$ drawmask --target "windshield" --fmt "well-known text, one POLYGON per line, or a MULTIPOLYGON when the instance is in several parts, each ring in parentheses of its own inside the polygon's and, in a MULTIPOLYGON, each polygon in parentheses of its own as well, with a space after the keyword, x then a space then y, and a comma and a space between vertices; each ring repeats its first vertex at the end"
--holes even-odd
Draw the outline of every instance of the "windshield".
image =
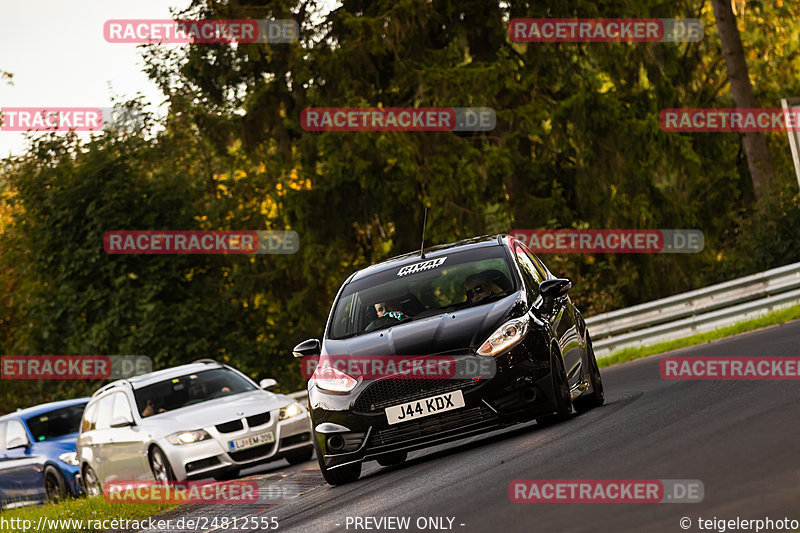
POLYGON ((76 405, 55 410, 26 419, 28 427, 36 442, 46 441, 79 431, 81 420, 86 403, 76 405))
POLYGON ((510 294, 516 290, 514 278, 510 273, 504 246, 492 246, 473 250, 456 252, 404 266, 390 269, 348 284, 337 303, 329 335, 330 339, 341 339, 415 320, 494 301, 510 294))
POLYGON ((221 397, 257 390, 255 386, 237 373, 225 368, 217 368, 173 378, 137 389, 134 394, 139 412, 143 418, 221 397))

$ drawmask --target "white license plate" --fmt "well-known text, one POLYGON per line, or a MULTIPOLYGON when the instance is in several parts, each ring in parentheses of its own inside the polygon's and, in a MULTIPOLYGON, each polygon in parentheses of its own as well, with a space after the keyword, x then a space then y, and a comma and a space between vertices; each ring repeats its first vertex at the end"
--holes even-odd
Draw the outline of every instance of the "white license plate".
POLYGON ((275 441, 275 435, 271 432, 266 432, 246 437, 229 442, 229 451, 238 451, 267 443, 271 443, 275 441))
POLYGON ((464 407, 465 403, 461 390, 451 392, 423 399, 385 408, 385 412, 390 425, 418 419, 424 417, 464 407))

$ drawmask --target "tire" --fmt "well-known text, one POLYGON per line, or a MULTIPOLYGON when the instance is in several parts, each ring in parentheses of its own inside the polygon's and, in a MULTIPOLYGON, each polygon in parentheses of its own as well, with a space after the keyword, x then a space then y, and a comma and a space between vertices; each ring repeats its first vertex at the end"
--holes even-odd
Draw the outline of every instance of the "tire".
POLYGON ((332 469, 329 469, 325 466, 323 456, 317 445, 315 445, 317 458, 321 473, 328 484, 336 486, 356 481, 360 477, 362 466, 361 462, 332 469))
POLYGON ((310 448, 294 452, 286 456, 286 460, 292 465, 300 464, 308 461, 312 458, 313 452, 313 448, 310 448))
POLYGON ((233 470, 228 470, 218 474, 212 476, 214 480, 221 481, 229 481, 238 478, 240 474, 240 469, 231 469, 233 470))
POLYGON ((88 497, 93 497, 102 495, 102 486, 95 472, 91 466, 85 464, 83 471, 83 482, 86 493, 88 497))
POLYGON ((588 358, 589 365, 588 366, 590 380, 592 389, 592 393, 586 396, 581 396, 574 401, 574 407, 578 413, 582 413, 599 406, 603 405, 604 401, 604 392, 601 375, 599 369, 590 339, 588 342, 589 349, 588 358))
POLYGON ((46 500, 49 503, 58 503, 64 500, 67 496, 67 491, 66 482, 61 474, 56 467, 49 465, 45 468, 43 476, 46 500))
POLYGON ((149 456, 150 467, 155 480, 164 484, 175 480, 174 473, 164 452, 155 445, 151 450, 149 456))
POLYGON ((536 418, 537 424, 541 426, 548 426, 570 418, 572 411, 572 405, 569 387, 561 357, 557 354, 554 358, 552 369, 553 381, 553 385, 556 398, 556 412, 552 414, 543 416, 536 418))
POLYGON ((400 465, 406 461, 408 456, 407 452, 396 452, 392 453, 386 454, 376 458, 379 465, 386 467, 396 466, 400 465))

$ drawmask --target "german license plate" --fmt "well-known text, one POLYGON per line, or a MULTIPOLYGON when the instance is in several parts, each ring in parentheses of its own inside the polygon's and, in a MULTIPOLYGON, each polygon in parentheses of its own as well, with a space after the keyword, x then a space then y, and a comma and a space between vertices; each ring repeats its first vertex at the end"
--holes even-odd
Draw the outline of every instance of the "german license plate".
POLYGON ((250 448, 267 443, 271 443, 275 441, 275 435, 271 432, 266 432, 246 437, 229 442, 229 451, 238 451, 250 448))
POLYGON ((465 407, 462 391, 457 390, 452 392, 385 408, 385 412, 389 423, 391 425, 421 418, 439 413, 465 407))

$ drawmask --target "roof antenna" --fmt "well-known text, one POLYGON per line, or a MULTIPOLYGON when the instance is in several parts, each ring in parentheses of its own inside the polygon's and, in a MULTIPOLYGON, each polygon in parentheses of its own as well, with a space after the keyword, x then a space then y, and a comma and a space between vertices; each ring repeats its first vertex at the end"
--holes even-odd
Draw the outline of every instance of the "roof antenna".
POLYGON ((420 252, 422 260, 423 259, 425 259, 424 248, 424 241, 425 233, 427 218, 427 213, 428 209, 426 206, 424 209, 424 218, 422 232, 422 240, 420 252))

